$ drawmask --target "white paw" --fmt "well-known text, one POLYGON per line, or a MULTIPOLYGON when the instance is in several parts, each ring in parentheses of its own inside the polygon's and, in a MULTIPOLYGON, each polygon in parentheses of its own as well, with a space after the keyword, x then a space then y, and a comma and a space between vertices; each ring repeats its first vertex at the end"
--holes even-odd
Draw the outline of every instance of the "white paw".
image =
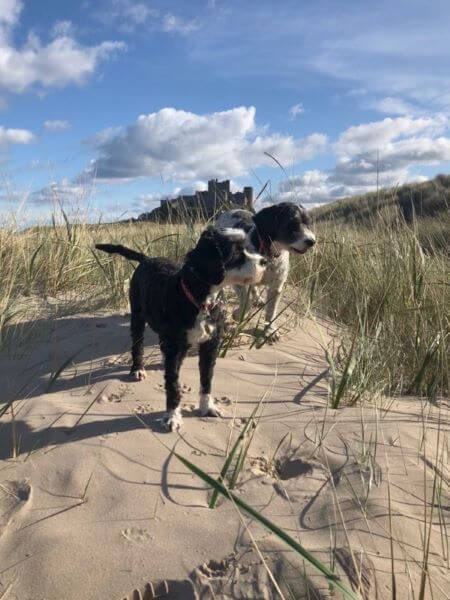
POLYGON ((213 399, 210 394, 200 394, 199 409, 202 416, 207 416, 216 417, 220 416, 220 412, 216 407, 213 399))
POLYGON ((162 420, 164 428, 168 431, 176 431, 181 428, 182 422, 182 417, 180 408, 176 408, 175 410, 168 411, 165 415, 162 420))
POLYGON ((271 324, 266 326, 265 333, 266 338, 271 341, 277 341, 280 339, 280 335, 276 328, 273 324, 271 324))
POLYGON ((146 372, 144 368, 133 371, 131 371, 130 374, 131 378, 136 381, 140 381, 146 379, 146 372))

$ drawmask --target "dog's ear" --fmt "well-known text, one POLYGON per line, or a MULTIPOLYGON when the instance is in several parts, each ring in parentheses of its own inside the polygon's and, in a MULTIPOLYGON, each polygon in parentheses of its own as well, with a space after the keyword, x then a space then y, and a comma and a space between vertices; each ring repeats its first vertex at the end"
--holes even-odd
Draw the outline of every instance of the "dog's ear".
POLYGON ((262 239, 265 250, 264 251, 267 256, 271 258, 278 257, 279 253, 272 242, 276 241, 279 229, 279 222, 280 210, 279 205, 273 205, 263 209, 254 215, 253 220, 256 225, 260 238, 262 239))
POLYGON ((265 208, 258 212, 253 218, 259 233, 263 238, 265 242, 273 241, 276 237, 278 222, 278 217, 279 209, 276 204, 265 208))
POLYGON ((225 268, 223 252, 220 243, 220 234, 213 228, 209 226, 202 234, 195 248, 188 253, 186 264, 192 267, 199 276, 207 282, 216 285, 220 284, 225 277, 225 268))

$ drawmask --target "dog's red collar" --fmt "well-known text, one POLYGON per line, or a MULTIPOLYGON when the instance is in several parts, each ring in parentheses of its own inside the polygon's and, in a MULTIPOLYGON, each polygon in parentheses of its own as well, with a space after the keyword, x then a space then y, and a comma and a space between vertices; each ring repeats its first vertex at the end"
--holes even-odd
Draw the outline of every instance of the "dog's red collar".
POLYGON ((201 312, 209 313, 214 307, 216 303, 203 303, 199 304, 195 299, 183 279, 181 279, 180 282, 181 287, 184 294, 189 301, 201 312))

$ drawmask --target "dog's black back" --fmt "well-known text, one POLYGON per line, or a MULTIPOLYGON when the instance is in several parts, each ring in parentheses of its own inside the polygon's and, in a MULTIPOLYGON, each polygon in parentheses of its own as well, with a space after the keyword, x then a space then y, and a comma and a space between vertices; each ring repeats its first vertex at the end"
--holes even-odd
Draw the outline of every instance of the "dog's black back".
MULTIPOLYGON (((186 330, 193 327, 199 310, 185 297, 181 290, 182 269, 177 264, 170 260, 162 258, 148 258, 138 265, 131 279, 129 294, 132 311, 142 314, 152 329, 161 337, 186 338, 186 330)), ((198 281, 199 287, 203 287, 202 282, 198 281)), ((191 280, 189 289, 194 287, 191 280)))
POLYGON ((160 336, 183 331, 193 326, 198 310, 182 294, 180 289, 181 267, 171 260, 160 257, 150 258, 143 254, 120 245, 106 244, 97 244, 96 248, 109 253, 119 254, 130 260, 134 260, 140 263, 134 272, 130 282, 129 295, 132 313, 140 315, 147 321, 152 329, 160 336))

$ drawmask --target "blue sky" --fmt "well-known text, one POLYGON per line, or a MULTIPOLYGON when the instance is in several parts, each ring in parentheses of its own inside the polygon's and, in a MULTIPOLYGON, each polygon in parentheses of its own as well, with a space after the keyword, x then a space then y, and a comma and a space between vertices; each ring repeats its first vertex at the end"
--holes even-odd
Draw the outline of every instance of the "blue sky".
POLYGON ((251 184, 257 190, 270 179, 271 201, 288 199, 311 205, 375 189, 378 169, 380 185, 387 186, 429 178, 440 172, 450 172, 450 35, 450 3, 438 0, 389 2, 268 0, 195 0, 187 1, 89 0, 0 0, 0 214, 15 212, 29 220, 47 218, 56 199, 70 210, 81 210, 91 220, 135 216, 158 205, 161 197, 204 188, 209 177, 229 178, 236 189, 251 184), (284 166, 284 173, 265 153, 273 154, 284 166))

